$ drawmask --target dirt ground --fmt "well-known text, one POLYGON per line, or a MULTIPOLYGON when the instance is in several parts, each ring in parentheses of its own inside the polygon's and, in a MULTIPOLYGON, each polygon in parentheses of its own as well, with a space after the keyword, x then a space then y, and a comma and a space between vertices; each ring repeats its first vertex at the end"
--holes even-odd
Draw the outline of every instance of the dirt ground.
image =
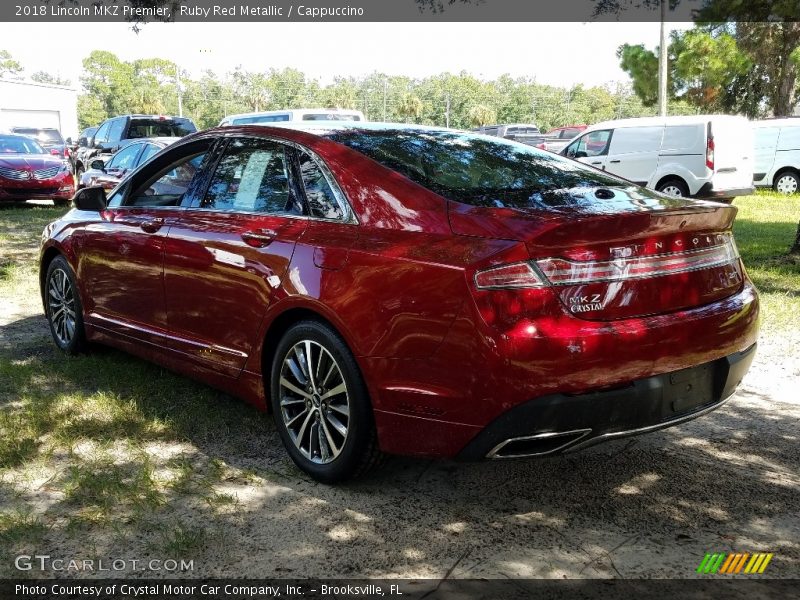
MULTIPOLYGON (((497 461, 472 464, 392 458, 366 479, 346 486, 326 487, 300 474, 287 459, 271 422, 258 429, 222 430, 215 436, 190 435, 178 444, 151 443, 150 455, 165 460, 177 454, 199 461, 216 460, 240 472, 257 473, 215 483, 215 491, 236 499, 232 509, 212 513, 191 503, 176 507, 173 516, 190 529, 193 524, 213 532, 194 553, 194 570, 183 575, 193 577, 317 577, 490 578, 691 578, 706 552, 774 552, 769 575, 782 578, 800 578, 800 393, 800 331, 765 332, 754 365, 736 395, 721 409, 689 423, 650 435, 610 443, 573 455, 537 460, 497 461)), ((47 344, 49 333, 33 288, 14 293, 0 301, 0 347, 11 350, 23 343, 47 344)), ((116 535, 113 527, 91 532, 93 555, 129 558, 154 554, 143 538, 116 535)), ((81 539, 55 523, 34 550, 56 556, 82 556, 81 539)), ((58 501, 63 492, 35 479, 17 484, 18 496, 39 512, 58 501)))

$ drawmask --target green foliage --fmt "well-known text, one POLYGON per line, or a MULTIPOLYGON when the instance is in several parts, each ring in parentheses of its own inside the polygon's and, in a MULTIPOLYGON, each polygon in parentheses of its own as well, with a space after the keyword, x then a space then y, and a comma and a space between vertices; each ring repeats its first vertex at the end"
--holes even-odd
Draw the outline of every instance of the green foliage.
POLYGON ((71 86, 71 80, 63 78, 58 75, 54 75, 44 71, 38 71, 31 75, 30 79, 36 82, 54 85, 67 86, 71 86))
POLYGON ((617 50, 617 55, 620 60, 620 67, 629 74, 633 82, 633 90, 646 106, 652 106, 656 104, 658 96, 658 55, 654 52, 646 49, 643 44, 634 45, 624 44, 617 50))
POLYGON ((11 54, 5 50, 0 50, 0 77, 17 78, 21 77, 23 70, 24 70, 20 63, 13 59, 11 54))

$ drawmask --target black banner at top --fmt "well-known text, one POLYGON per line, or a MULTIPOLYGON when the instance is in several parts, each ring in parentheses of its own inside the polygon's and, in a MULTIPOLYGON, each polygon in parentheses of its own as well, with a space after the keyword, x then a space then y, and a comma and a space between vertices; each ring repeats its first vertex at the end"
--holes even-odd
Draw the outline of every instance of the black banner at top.
POLYGON ((757 22, 800 21, 800 0, 631 0, 1 0, 0 5, 0 22, 128 22, 135 25, 151 22, 472 22, 609 22, 617 21, 638 22, 663 20, 673 22, 702 21, 744 21, 757 22))

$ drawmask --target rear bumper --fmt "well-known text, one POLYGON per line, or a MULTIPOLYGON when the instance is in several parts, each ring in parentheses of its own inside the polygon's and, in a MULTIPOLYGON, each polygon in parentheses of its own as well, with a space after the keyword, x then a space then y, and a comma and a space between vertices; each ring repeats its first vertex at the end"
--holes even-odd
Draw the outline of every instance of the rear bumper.
POLYGON ((711 182, 706 182, 701 188, 695 196, 698 198, 714 199, 729 198, 746 195, 750 195, 754 193, 755 187, 751 185, 743 188, 721 189, 713 189, 711 182))
POLYGON ((500 416, 482 430, 457 456, 463 460, 478 460, 484 458, 510 458, 552 455, 575 450, 608 440, 646 433, 678 424, 705 414, 721 406, 734 392, 749 368, 755 354, 755 344, 745 350, 705 364, 638 380, 623 388, 575 395, 557 394, 535 399, 515 407, 500 416))

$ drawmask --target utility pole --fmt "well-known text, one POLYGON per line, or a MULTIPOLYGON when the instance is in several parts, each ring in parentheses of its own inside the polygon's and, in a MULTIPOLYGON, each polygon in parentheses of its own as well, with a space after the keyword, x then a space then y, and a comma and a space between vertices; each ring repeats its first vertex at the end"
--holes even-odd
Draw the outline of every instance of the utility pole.
POLYGON ((178 105, 178 109, 179 117, 183 117, 182 110, 182 94, 180 76, 180 67, 176 64, 176 84, 178 105))
POLYGON ((658 80, 658 94, 659 116, 667 116, 667 91, 668 49, 666 23, 668 4, 669 0, 660 0, 660 7, 661 11, 660 34, 659 61, 658 80))
POLYGON ((449 128, 450 126, 450 94, 446 92, 446 109, 445 113, 446 123, 446 127, 449 128))
POLYGON ((386 122, 387 120, 387 100, 388 82, 388 78, 385 77, 384 80, 383 106, 383 121, 386 122))

